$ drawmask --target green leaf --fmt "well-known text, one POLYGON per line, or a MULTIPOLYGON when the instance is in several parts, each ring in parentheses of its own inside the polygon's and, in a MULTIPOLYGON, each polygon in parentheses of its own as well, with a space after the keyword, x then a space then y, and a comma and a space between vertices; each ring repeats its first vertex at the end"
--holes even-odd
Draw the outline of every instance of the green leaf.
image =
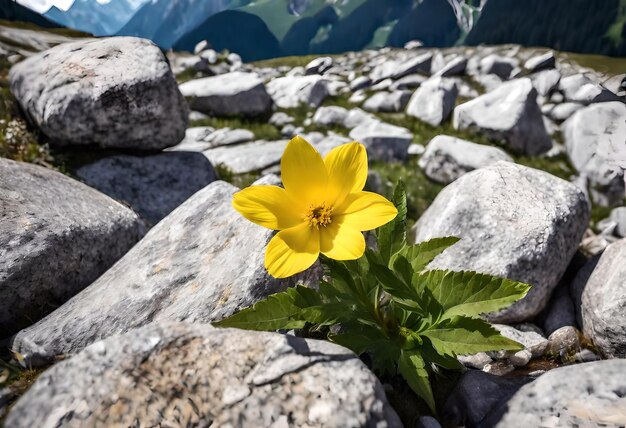
POLYGON ((391 270, 385 266, 375 263, 370 262, 370 272, 379 282, 382 287, 399 306, 410 311, 416 311, 423 314, 424 310, 421 303, 422 300, 420 295, 414 288, 403 281, 391 270))
POLYGON ((229 327, 261 331, 271 331, 281 329, 296 329, 304 327, 306 322, 301 315, 302 309, 308 307, 321 304, 320 296, 313 290, 302 286, 298 286, 283 292, 274 294, 269 296, 265 299, 258 302, 251 307, 246 308, 223 320, 212 323, 217 327, 229 327))
POLYGON ((393 202, 398 211, 397 216, 390 222, 380 227, 377 232, 378 251, 384 264, 389 265, 392 257, 396 253, 401 250, 406 243, 406 221, 407 211, 406 190, 403 182, 399 181, 394 191, 393 202))
POLYGON ((434 270, 419 275, 415 282, 430 289, 435 299, 440 303, 444 310, 443 318, 448 319, 458 315, 472 317, 497 311, 505 308, 526 296, 530 288, 529 285, 489 275, 472 272, 457 272, 434 270))
POLYGON ((457 358, 446 354, 439 354, 432 344, 427 338, 423 338, 423 344, 418 348, 424 360, 428 362, 450 370, 461 370, 465 367, 460 363, 457 358))
POLYGON ((453 237, 443 237, 439 238, 435 238, 415 245, 405 247, 400 253, 403 256, 410 262, 415 273, 420 272, 425 269, 430 262, 445 250, 459 241, 461 238, 453 237))
POLYGON ((433 346, 439 354, 455 356, 459 355, 474 354, 480 352, 503 350, 512 350, 517 351, 525 348, 516 342, 503 336, 487 322, 481 319, 461 316, 456 316, 432 327, 428 330, 419 334, 430 340, 433 346))
POLYGON ((429 374, 426 368, 426 363, 418 351, 414 350, 403 350, 398 361, 398 371, 404 378, 415 393, 425 401, 433 413, 437 413, 433 394, 429 378, 429 374))
POLYGON ((337 302, 333 303, 323 303, 322 305, 314 306, 302 309, 300 314, 301 318, 313 324, 324 325, 333 325, 341 322, 353 320, 358 318, 363 315, 361 314, 354 305, 349 305, 343 302, 337 302))

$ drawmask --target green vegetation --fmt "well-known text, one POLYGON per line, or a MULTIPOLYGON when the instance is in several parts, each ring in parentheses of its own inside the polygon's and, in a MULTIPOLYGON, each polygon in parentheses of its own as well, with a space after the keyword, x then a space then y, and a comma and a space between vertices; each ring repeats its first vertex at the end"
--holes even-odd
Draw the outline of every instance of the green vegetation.
POLYGON ((20 114, 18 105, 9 89, 8 74, 10 63, 5 59, 0 58, 0 157, 6 158, 19 161, 34 163, 51 167, 53 159, 52 158, 47 145, 40 145, 38 141, 38 135, 36 131, 29 128, 26 122, 20 114))
POLYGON ((260 173, 256 173, 234 174, 225 164, 219 164, 214 166, 217 175, 219 179, 227 182, 241 189, 242 189, 251 185, 257 180, 261 177, 260 173))
POLYGON ((304 67, 311 61, 319 57, 319 55, 304 55, 302 56, 289 56, 263 60, 252 62, 255 67, 264 68, 262 67, 273 68, 277 68, 283 66, 291 67, 291 68, 300 66, 304 67))
POLYGON ((399 374, 434 414, 438 411, 432 385, 442 372, 459 372, 464 368, 456 356, 488 351, 524 349, 523 345, 504 337, 480 316, 506 308, 526 295, 531 286, 509 280, 472 272, 456 272, 425 269, 433 259, 459 240, 454 237, 437 238, 415 245, 408 244, 406 237, 407 202, 401 183, 394 192, 394 201, 399 213, 396 218, 376 231, 376 250, 366 249, 364 256, 357 260, 344 262, 321 257, 327 279, 321 281, 318 290, 300 286, 271 296, 213 325, 256 330, 302 329, 324 334, 328 340, 347 347, 359 355, 367 354, 371 360, 373 370, 380 376, 399 374), (331 332, 340 324, 342 333, 331 332))
POLYGON ((407 215, 408 227, 412 226, 432 203, 439 192, 443 189, 443 185, 434 182, 427 177, 419 166, 417 158, 413 157, 406 163, 401 163, 375 162, 370 165, 370 170, 379 174, 382 181, 383 189, 375 189, 388 198, 391 198, 396 183, 401 180, 406 183, 408 212, 407 215))
POLYGON ((566 62, 574 62, 584 67, 591 68, 600 72, 612 75, 622 74, 626 72, 626 56, 622 57, 609 57, 601 55, 585 54, 563 52, 559 54, 560 60, 566 62))

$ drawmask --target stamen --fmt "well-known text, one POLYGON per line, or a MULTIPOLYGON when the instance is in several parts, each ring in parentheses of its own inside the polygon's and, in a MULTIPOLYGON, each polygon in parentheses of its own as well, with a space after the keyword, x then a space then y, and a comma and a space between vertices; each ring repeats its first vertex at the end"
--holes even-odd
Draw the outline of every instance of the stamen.
POLYGON ((311 206, 307 212, 304 219, 309 225, 319 229, 320 226, 325 227, 329 225, 332 221, 332 217, 333 207, 324 204, 316 206, 311 206))

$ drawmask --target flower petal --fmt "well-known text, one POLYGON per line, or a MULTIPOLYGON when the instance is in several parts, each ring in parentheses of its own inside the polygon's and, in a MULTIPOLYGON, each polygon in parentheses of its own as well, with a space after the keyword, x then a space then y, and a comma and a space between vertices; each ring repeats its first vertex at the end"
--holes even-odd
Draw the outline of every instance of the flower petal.
POLYGON ((392 203, 382 196, 375 193, 363 192, 352 193, 348 195, 341 206, 337 207, 332 219, 351 226, 360 231, 372 230, 389 222, 395 218, 397 214, 397 209, 392 203))
POLYGON ((362 191, 367 179, 368 167, 368 161, 365 147, 361 143, 353 142, 335 148, 328 153, 324 159, 329 178, 329 190, 332 200, 328 201, 331 205, 340 205, 348 194, 362 191))
POLYGON ((318 204, 322 202, 325 195, 328 181, 328 175, 322 158, 318 151, 303 138, 296 136, 288 143, 281 160, 281 174, 283 183, 288 193, 302 205, 318 204))
POLYGON ((259 225, 270 229, 279 230, 290 228, 295 226, 303 222, 302 214, 297 211, 296 205, 284 189, 276 186, 260 185, 246 188, 234 194, 232 205, 239 213, 247 219, 259 225))
POLYGON ((292 228, 280 231, 277 235, 272 238, 267 247, 265 255, 265 267, 272 276, 276 278, 285 278, 303 271, 310 267, 318 259, 320 245, 319 230, 303 223, 303 224, 292 228))
POLYGON ((326 227, 320 229, 321 252, 328 257, 337 260, 352 260, 360 258, 364 254, 365 248, 365 240, 362 232, 348 224, 343 224, 337 221, 334 221, 326 227))

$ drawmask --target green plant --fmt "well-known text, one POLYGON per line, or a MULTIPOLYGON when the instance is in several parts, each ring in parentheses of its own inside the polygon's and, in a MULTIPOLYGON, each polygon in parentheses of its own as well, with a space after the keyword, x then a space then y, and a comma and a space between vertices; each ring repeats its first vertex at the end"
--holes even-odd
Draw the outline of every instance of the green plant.
POLYGON ((427 265, 439 254, 459 240, 453 237, 438 238, 416 245, 408 245, 406 238, 406 199, 404 187, 401 183, 396 189, 394 199, 399 215, 393 220, 376 231, 377 250, 368 249, 362 258, 352 261, 337 261, 322 257, 327 280, 321 280, 318 290, 299 286, 271 296, 213 325, 258 330, 303 329, 326 331, 328 339, 349 348, 358 354, 370 353, 374 370, 381 375, 399 373, 435 413, 436 407, 430 381, 434 376, 447 370, 458 370, 462 368, 455 356, 486 351, 524 349, 521 345, 503 336, 479 316, 503 309, 526 295, 530 286, 509 280, 472 272, 455 272, 440 270, 426 270, 427 265))

